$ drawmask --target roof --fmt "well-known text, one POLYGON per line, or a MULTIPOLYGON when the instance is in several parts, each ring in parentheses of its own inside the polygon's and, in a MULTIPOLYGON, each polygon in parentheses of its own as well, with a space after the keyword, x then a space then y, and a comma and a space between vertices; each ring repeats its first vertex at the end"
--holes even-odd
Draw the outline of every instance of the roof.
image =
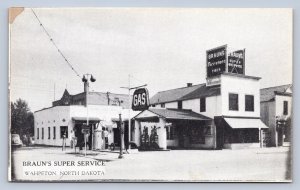
MULTIPOLYGON (((126 94, 119 94, 107 92, 89 92, 88 95, 88 104, 91 105, 112 105, 119 106, 119 105, 125 108, 130 108, 128 95, 126 94)), ((66 89, 61 99, 54 101, 52 105, 54 106, 69 105, 84 105, 85 103, 86 95, 85 91, 74 95, 70 95, 68 91, 66 89)))
POLYGON ((49 107, 48 107, 40 109, 36 111, 34 111, 34 113, 42 111, 48 109, 53 108, 53 106, 49 107))
POLYGON ((263 102, 270 101, 274 100, 276 94, 280 94, 282 95, 286 94, 287 95, 291 95, 291 94, 286 92, 287 89, 293 86, 290 84, 285 84, 287 85, 283 85, 271 87, 260 89, 260 101, 263 102))
POLYGON ((150 104, 154 104, 167 102, 176 101, 186 95, 192 92, 198 88, 206 84, 197 84, 199 85, 195 85, 188 87, 179 88, 163 91, 161 91, 157 93, 152 97, 150 99, 150 104))
POLYGON ((197 98, 208 97, 213 96, 220 95, 221 91, 220 89, 220 85, 214 86, 209 86, 203 85, 205 86, 202 86, 198 88, 192 92, 180 98, 180 100, 194 99, 197 98))
POLYGON ((219 86, 210 87, 206 86, 206 83, 202 83, 204 84, 192 85, 194 86, 180 88, 163 91, 156 93, 150 100, 150 104, 156 104, 169 102, 181 100, 193 99, 197 98, 213 96, 220 95, 220 86, 218 85, 219 86))
POLYGON ((176 109, 159 109, 151 108, 147 111, 149 111, 153 113, 158 115, 167 119, 185 120, 210 120, 212 119, 201 114, 199 114, 190 110, 176 109))

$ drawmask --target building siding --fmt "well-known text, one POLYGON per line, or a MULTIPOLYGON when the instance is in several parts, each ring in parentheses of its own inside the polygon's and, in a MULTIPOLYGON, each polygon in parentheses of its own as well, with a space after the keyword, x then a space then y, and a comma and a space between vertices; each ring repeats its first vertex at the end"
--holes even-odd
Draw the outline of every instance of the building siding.
POLYGON ((238 78, 234 76, 222 75, 221 76, 221 82, 222 110, 222 115, 230 116, 247 117, 260 117, 260 97, 259 84, 260 86, 259 80, 255 79, 245 78, 238 78), (233 111, 229 110, 229 93, 234 93, 238 94, 238 99, 239 107, 238 111, 233 111), (254 111, 245 111, 245 95, 254 95, 254 111))
POLYGON ((63 141, 64 140, 60 138, 60 126, 68 126, 68 137, 69 137, 66 141, 67 146, 71 145, 70 144, 70 137, 72 124, 70 121, 70 107, 68 106, 56 106, 58 107, 54 107, 37 112, 34 113, 35 122, 34 125, 34 129, 35 133, 34 135, 36 140, 35 141, 36 144, 46 145, 57 146, 62 146, 63 141), (53 139, 53 127, 56 127, 56 139, 53 139), (50 127, 50 139, 48 139, 48 127, 50 127), (40 138, 42 137, 42 128, 44 128, 44 139, 40 138), (39 139, 37 139, 37 128, 39 128, 39 139))

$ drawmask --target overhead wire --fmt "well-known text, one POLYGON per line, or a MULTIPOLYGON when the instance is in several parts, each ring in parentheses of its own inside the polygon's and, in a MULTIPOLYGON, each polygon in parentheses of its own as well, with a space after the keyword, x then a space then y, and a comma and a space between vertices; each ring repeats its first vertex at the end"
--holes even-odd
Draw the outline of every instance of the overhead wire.
POLYGON ((44 26, 34 10, 32 9, 34 8, 31 8, 32 12, 42 28, 43 28, 44 32, 45 32, 49 39, 57 50, 64 60, 73 71, 76 75, 77 76, 81 79, 81 78, 80 74, 76 71, 72 64, 71 64, 63 53, 59 48, 55 42, 54 41, 52 37, 44 26))

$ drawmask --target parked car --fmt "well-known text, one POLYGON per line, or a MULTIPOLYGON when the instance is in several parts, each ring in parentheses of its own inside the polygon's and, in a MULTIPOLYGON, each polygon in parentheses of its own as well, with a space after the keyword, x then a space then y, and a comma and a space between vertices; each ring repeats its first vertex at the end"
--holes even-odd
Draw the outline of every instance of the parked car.
POLYGON ((18 134, 12 134, 11 137, 11 146, 14 147, 22 147, 23 145, 22 140, 21 142, 20 135, 18 134))

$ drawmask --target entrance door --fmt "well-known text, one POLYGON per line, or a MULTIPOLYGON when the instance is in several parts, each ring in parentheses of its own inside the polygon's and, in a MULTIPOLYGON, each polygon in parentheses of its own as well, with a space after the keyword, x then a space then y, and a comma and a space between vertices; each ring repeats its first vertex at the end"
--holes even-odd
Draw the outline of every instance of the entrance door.
POLYGON ((222 149, 224 144, 224 127, 223 118, 220 117, 220 118, 215 117, 216 130, 216 148, 218 149, 222 149))
POLYGON ((119 128, 113 128, 114 138, 114 143, 118 146, 120 146, 120 132, 119 128))
POLYGON ((185 148, 187 144, 188 140, 187 138, 188 138, 187 130, 187 126, 183 124, 179 124, 175 126, 177 127, 176 128, 178 131, 178 147, 181 148, 185 148))

